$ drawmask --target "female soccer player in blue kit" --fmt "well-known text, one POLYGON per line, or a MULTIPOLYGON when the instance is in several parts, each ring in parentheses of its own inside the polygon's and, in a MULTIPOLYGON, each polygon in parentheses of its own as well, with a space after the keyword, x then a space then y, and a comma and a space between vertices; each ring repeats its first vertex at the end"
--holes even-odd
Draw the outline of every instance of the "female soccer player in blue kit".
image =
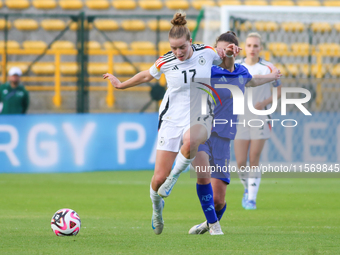
MULTIPOLYGON (((220 89, 216 88, 216 91, 221 98, 222 104, 216 99, 217 104, 214 111, 215 126, 214 124, 210 138, 204 144, 199 146, 198 152, 192 166, 215 166, 215 171, 218 165, 222 170, 225 165, 229 169, 230 151, 230 140, 234 140, 236 133, 236 125, 229 125, 237 122, 237 115, 233 115, 233 98, 229 89, 220 89), (227 120, 228 124, 218 124, 218 119, 227 120)), ((244 94, 245 87, 255 87, 279 79, 281 75, 279 70, 274 69, 272 73, 265 75, 256 75, 252 76, 245 67, 239 64, 232 65, 231 69, 225 68, 224 62, 219 66, 213 66, 211 74, 211 85, 222 84, 228 84, 238 86, 244 94)), ((211 172, 211 182, 213 189, 213 198, 216 214, 216 218, 209 221, 206 214, 207 221, 193 227, 189 230, 189 234, 203 234, 209 230, 209 222, 221 219, 226 209, 225 197, 227 186, 230 182, 230 175, 229 171, 217 171, 211 172)), ((235 33, 228 32, 220 35, 217 39, 216 46, 221 48, 225 48, 232 43, 238 46, 238 41, 235 33)), ((235 56, 227 54, 226 58, 230 58, 234 59, 235 56)))

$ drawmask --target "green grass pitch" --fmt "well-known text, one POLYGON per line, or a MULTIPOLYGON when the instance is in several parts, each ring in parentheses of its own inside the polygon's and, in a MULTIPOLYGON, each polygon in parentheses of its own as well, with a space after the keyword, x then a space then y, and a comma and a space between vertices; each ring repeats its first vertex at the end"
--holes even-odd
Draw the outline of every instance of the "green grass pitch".
POLYGON ((197 236, 189 236, 188 231, 192 226, 203 221, 204 217, 195 191, 195 179, 190 178, 188 173, 182 175, 170 197, 166 199, 164 213, 165 227, 161 235, 156 236, 151 227, 151 202, 149 196, 149 186, 152 171, 129 171, 125 172, 99 172, 68 174, 0 174, 0 254, 340 254, 340 179, 262 179, 257 202, 258 209, 254 211, 246 211, 240 206, 243 188, 239 181, 234 179, 228 188, 227 195, 228 208, 221 222, 225 236, 212 236, 208 234, 197 236), (62 208, 71 208, 81 216, 82 227, 77 237, 56 237, 50 227, 50 220, 55 211, 62 208))

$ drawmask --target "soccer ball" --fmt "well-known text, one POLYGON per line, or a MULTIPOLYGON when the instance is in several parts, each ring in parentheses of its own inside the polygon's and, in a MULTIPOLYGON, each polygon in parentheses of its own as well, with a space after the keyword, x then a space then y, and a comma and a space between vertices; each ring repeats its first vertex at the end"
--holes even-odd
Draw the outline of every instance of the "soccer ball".
POLYGON ((79 216, 78 215, 74 210, 70 209, 59 209, 53 216, 51 220, 51 227, 53 232, 58 236, 71 236, 76 235, 79 233, 81 225, 81 221, 79 216))

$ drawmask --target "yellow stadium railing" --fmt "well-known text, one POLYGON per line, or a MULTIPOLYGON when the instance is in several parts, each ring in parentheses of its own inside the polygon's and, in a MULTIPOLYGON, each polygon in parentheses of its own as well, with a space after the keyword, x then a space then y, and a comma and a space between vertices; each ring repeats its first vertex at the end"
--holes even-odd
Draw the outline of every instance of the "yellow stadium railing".
MULTIPOLYGON (((315 75, 316 80, 317 78, 316 95, 316 105, 319 109, 320 108, 323 102, 323 93, 324 91, 322 87, 322 82, 323 74, 322 70, 323 64, 323 59, 325 56, 329 56, 329 54, 324 54, 314 49, 313 49, 311 55, 316 57, 316 61, 317 71, 315 75)), ((262 55, 266 60, 270 61, 271 58, 273 54, 269 51, 263 51, 262 55)), ((286 52, 285 56, 295 56, 295 54, 290 52, 286 52)), ((340 57, 340 52, 334 52, 333 57, 340 57)), ((338 88, 337 92, 339 92, 340 91, 338 88)))
MULTIPOLYGON (((46 55, 54 55, 55 72, 54 77, 38 77, 40 76, 30 77, 26 76, 22 77, 22 82, 54 82, 54 86, 26 86, 27 89, 33 91, 54 91, 55 93, 53 99, 54 105, 58 107, 61 105, 61 91, 73 91, 77 90, 77 86, 62 86, 62 83, 67 82, 77 82, 77 77, 62 77, 60 70, 61 60, 61 55, 77 55, 77 50, 73 49, 52 49, 47 50, 46 55)), ((120 50, 120 53, 116 50, 112 49, 105 50, 88 50, 87 55, 98 55, 107 56, 108 71, 113 72, 114 62, 114 57, 120 54, 123 54, 127 56, 136 55, 146 55, 157 56, 157 50, 120 50)), ((107 80, 107 87, 92 86, 88 87, 90 91, 107 91, 106 102, 108 107, 112 107, 115 101, 114 94, 114 89, 110 82, 107 80)), ((7 55, 38 55, 44 51, 40 49, 7 49, 7 55)), ((3 49, 0 49, 0 53, 2 60, 1 64, 2 66, 2 70, 6 70, 6 56, 3 49)), ((131 91, 149 91, 151 87, 146 86, 140 87, 130 88, 131 91)), ((101 77, 97 77, 89 76, 89 82, 105 82, 101 77)), ((2 71, 2 82, 6 82, 6 72, 2 71)), ((165 85, 163 76, 160 84, 165 85)), ((123 81, 127 79, 126 77, 120 77, 123 81)))
MULTIPOLYGON (((48 76, 44 77, 34 76, 35 77, 27 76, 22 77, 22 82, 54 82, 54 85, 48 86, 40 86, 36 85, 26 86, 29 91, 54 91, 53 104, 58 107, 61 106, 61 91, 76 91, 78 87, 74 86, 61 85, 66 82, 77 82, 77 77, 73 76, 62 76, 60 70, 61 60, 61 56, 66 55, 77 55, 77 50, 73 49, 51 49, 46 52, 47 55, 54 55, 54 60, 55 70, 54 77, 48 76)), ((106 91, 106 103, 108 107, 113 107, 115 100, 113 87, 109 81, 104 81, 101 77, 91 76, 89 78, 89 82, 106 82, 107 86, 103 87, 99 86, 89 86, 89 91, 106 91)), ((317 57, 317 72, 315 77, 319 79, 316 89, 316 100, 317 106, 321 106, 323 100, 322 95, 322 83, 321 81, 322 75, 323 57, 328 55, 313 49, 312 55, 317 57)), ((113 49, 99 50, 89 50, 87 54, 90 55, 98 55, 107 56, 108 71, 113 72, 114 62, 114 57, 120 55, 118 51, 113 49)), ((40 54, 44 51, 40 49, 7 49, 7 55, 36 55, 40 54)), ((121 50, 121 53, 128 56, 137 55, 144 55, 157 56, 157 50, 121 50)), ((2 58, 2 70, 6 70, 6 56, 3 49, 0 49, 0 54, 2 58)), ((130 88, 131 91, 149 91, 151 87, 147 86, 130 88)), ((267 51, 263 51, 262 57, 270 61, 273 52, 267 51)), ((2 81, 6 82, 6 72, 2 71, 2 81)), ((161 84, 165 85, 164 75, 161 80, 161 84)), ((123 81, 129 78, 126 77, 119 77, 123 81)), ((287 55, 293 55, 293 53, 287 52, 287 55)), ((340 56, 340 54, 338 53, 333 56, 340 56)))

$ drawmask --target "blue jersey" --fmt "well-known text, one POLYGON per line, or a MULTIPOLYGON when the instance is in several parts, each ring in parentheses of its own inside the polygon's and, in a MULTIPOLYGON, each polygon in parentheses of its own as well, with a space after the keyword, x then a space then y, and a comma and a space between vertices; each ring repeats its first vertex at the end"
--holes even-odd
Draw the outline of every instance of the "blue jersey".
MULTIPOLYGON (((222 106, 216 94, 214 94, 216 105, 214 111, 214 119, 223 119, 229 122, 225 124, 216 124, 212 129, 212 133, 216 133, 218 136, 231 139, 232 141, 235 137, 236 133, 236 125, 233 124, 232 126, 229 124, 237 122, 237 115, 233 115, 233 100, 232 95, 229 89, 218 89, 217 87, 216 91, 220 98, 222 103, 222 106)), ((235 64, 235 68, 233 72, 229 72, 229 71, 221 67, 213 65, 211 69, 211 83, 214 88, 216 84, 225 84, 238 86, 244 94, 245 86, 252 78, 252 75, 249 73, 247 68, 239 64, 235 64)))

